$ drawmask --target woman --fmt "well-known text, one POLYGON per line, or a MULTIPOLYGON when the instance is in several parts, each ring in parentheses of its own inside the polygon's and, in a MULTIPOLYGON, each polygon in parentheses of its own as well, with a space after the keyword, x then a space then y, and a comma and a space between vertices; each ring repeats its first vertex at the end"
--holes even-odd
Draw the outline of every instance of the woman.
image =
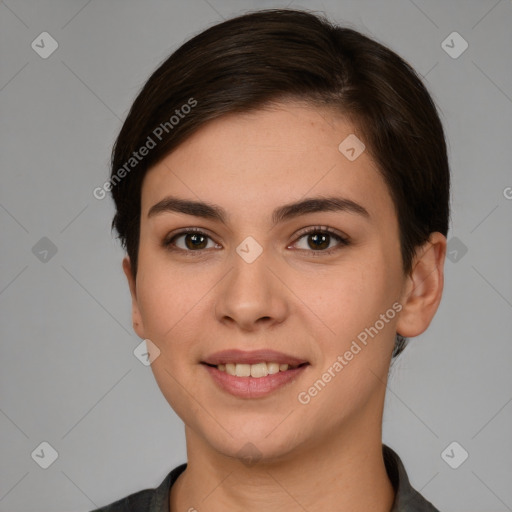
POLYGON ((127 253, 122 265, 131 290, 133 329, 147 344, 149 362, 162 393, 186 426, 187 463, 173 469, 157 488, 144 490, 97 510, 105 511, 336 510, 389 512, 438 510, 411 487, 398 455, 382 443, 382 417, 389 363, 405 348, 406 339, 421 334, 429 325, 441 300, 449 214, 449 168, 443 129, 431 97, 413 69, 392 51, 354 30, 333 25, 319 16, 296 10, 267 10, 243 15, 211 27, 185 43, 155 71, 136 98, 113 149, 111 178, 99 192, 111 191, 117 208, 113 223, 127 253))

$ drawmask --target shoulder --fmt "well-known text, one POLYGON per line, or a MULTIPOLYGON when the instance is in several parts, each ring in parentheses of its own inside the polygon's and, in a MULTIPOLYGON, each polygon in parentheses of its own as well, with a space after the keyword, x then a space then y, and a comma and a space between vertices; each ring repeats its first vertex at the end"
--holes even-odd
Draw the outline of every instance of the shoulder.
POLYGON ((157 489, 145 489, 132 494, 109 504, 97 509, 91 512, 130 512, 138 510, 148 510, 157 489))
POLYGON ((182 464, 171 471, 158 486, 154 488, 150 488, 138 491, 116 501, 96 509, 90 512, 138 512, 143 510, 149 512, 159 512, 168 511, 168 504, 169 490, 178 477, 186 468, 186 464, 182 464))
POLYGON ((405 468, 399 456, 389 447, 383 444, 383 454, 387 472, 395 490, 395 500, 391 512, 440 512, 433 504, 428 501, 416 490, 411 485, 405 468))

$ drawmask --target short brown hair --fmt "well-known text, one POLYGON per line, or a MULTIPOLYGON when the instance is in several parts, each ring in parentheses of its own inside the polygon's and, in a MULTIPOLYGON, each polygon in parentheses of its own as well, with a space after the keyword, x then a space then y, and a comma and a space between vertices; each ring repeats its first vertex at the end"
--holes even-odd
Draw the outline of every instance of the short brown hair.
MULTIPOLYGON (((330 107, 351 121, 388 186, 398 219, 404 273, 411 272, 415 248, 427 241, 432 232, 440 232, 446 236, 448 231, 450 183, 448 158, 443 128, 433 100, 418 75, 408 63, 390 49, 353 29, 333 24, 325 16, 302 10, 270 9, 247 13, 212 26, 186 42, 167 58, 149 78, 135 100, 117 138, 112 152, 111 189, 116 209, 112 224, 130 258, 135 278, 139 245, 142 182, 147 170, 156 164, 205 123, 228 113, 249 112, 281 99, 298 99, 314 105, 330 107), (119 178, 119 172, 159 125, 164 127, 158 142, 137 165, 135 169, 119 178), (192 97, 195 106, 175 124, 168 121, 180 107, 189 103, 192 97)), ((403 350, 406 340, 398 334, 393 357, 403 350)))

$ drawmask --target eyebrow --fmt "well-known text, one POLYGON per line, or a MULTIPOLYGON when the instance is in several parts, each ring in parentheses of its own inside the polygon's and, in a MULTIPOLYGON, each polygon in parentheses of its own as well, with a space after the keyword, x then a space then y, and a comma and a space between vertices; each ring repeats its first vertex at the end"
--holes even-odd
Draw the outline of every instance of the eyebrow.
MULTIPOLYGON (((369 219, 370 216, 367 210, 359 204, 349 199, 340 197, 312 197, 296 202, 287 204, 276 208, 272 214, 272 224, 275 225, 281 222, 310 213, 319 212, 345 212, 357 214, 369 219)), ((187 200, 171 196, 168 196, 163 199, 151 207, 148 213, 148 218, 162 213, 173 212, 219 221, 225 225, 229 217, 225 209, 217 205, 198 201, 187 200)))

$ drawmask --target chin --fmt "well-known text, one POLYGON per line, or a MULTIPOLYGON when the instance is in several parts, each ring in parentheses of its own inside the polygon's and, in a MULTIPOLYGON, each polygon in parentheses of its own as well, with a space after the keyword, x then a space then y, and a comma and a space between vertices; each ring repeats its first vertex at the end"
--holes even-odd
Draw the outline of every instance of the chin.
POLYGON ((262 422, 261 427, 257 429, 254 425, 250 426, 245 425, 239 429, 229 431, 234 435, 232 437, 220 427, 216 429, 218 436, 212 437, 212 430, 208 429, 204 436, 207 443, 216 451, 224 456, 237 459, 246 465, 251 466, 257 462, 264 463, 266 462, 271 463, 285 459, 298 448, 301 443, 297 435, 289 428, 283 428, 281 432, 273 431, 269 428, 269 424, 262 422))

